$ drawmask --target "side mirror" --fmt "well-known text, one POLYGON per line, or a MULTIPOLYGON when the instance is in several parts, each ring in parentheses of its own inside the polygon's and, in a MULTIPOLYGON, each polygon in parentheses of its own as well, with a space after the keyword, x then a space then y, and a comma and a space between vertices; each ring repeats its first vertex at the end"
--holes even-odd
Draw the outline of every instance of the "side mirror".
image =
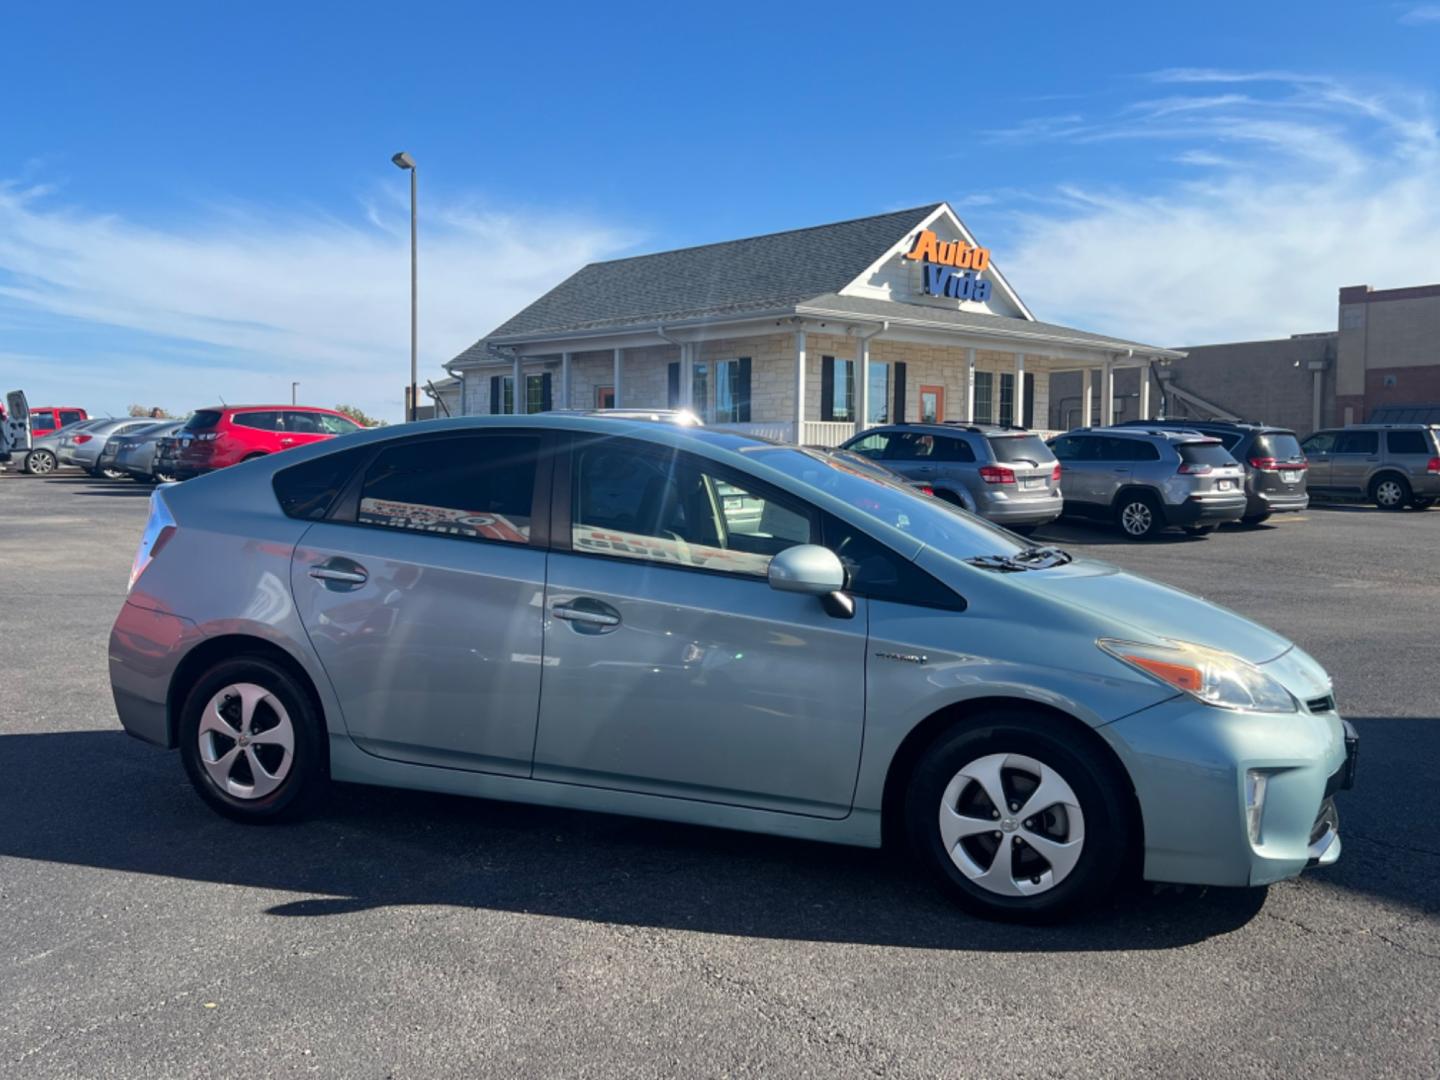
POLYGON ((774 556, 769 564, 768 581, 771 588, 781 591, 823 596, 842 590, 845 585, 845 570, 839 558, 830 550, 818 545, 808 544, 791 547, 774 556))

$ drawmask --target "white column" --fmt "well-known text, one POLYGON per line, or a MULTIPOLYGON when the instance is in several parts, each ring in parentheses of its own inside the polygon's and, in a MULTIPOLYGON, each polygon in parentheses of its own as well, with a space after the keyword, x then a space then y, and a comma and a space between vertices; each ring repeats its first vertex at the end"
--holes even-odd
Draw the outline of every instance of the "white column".
POLYGON ((797 444, 803 442, 805 417, 806 389, 806 335, 804 329, 797 329, 795 333, 796 364, 795 373, 795 428, 793 440, 797 444))
POLYGON ((868 337, 862 336, 858 344, 855 367, 857 383, 855 396, 856 410, 856 432, 862 431, 869 425, 869 359, 870 349, 868 337))
POLYGON ((1093 389, 1093 369, 1086 367, 1082 373, 1082 390, 1081 427, 1087 428, 1093 426, 1093 409, 1092 405, 1093 389))
POLYGON ((974 347, 966 349, 967 357, 966 393, 965 399, 964 416, 965 421, 973 424, 975 415, 975 379, 977 352, 974 347))
POLYGON ((1102 425, 1111 426, 1114 422, 1114 365, 1112 360, 1105 360, 1102 371, 1102 390, 1101 413, 1102 425))
POLYGON ((1139 396, 1138 404, 1139 410, 1139 419, 1146 420, 1151 419, 1150 402, 1150 369, 1148 364, 1138 369, 1140 377, 1139 396))
POLYGON ((1012 411, 1012 422, 1019 426, 1025 426, 1024 408, 1025 390, 1025 354, 1018 352, 1015 356, 1015 382, 1014 399, 1012 411))
MULTIPOLYGON (((523 412, 525 399, 524 392, 522 362, 518 352, 513 358, 512 379, 512 414, 519 414, 523 412)), ((502 396, 502 410, 503 408, 503 394, 502 396)))
POLYGON ((613 372, 614 406, 619 409, 622 405, 622 369, 623 349, 616 347, 613 351, 613 372))
POLYGON ((693 409, 693 366, 696 347, 694 343, 682 343, 681 347, 680 388, 680 398, 681 408, 688 409, 693 409))
POLYGON ((569 351, 562 353, 560 388, 560 408, 567 409, 571 408, 571 363, 572 355, 569 351))

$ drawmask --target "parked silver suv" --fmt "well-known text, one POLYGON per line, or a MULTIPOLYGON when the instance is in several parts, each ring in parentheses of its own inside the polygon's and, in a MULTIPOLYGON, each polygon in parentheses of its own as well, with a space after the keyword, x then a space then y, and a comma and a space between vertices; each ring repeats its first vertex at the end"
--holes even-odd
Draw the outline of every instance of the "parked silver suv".
POLYGON ((1440 425, 1416 424, 1352 425, 1342 429, 1327 429, 1315 432, 1301 444, 1309 462, 1309 487, 1313 492, 1335 496, 1366 497, 1382 509, 1399 510, 1408 505, 1423 509, 1433 505, 1440 496, 1440 425))
POLYGON ((1003 525, 1022 528, 1038 526, 1057 519, 1063 508, 1060 465, 1041 437, 1023 428, 945 422, 888 425, 867 430, 843 444, 842 448, 879 463, 913 483, 930 488, 935 496, 1003 525))
POLYGON ((1221 523, 1242 519, 1247 505, 1244 470, 1217 438, 1190 432, 1117 427, 1074 430, 1049 442, 1064 471, 1065 513, 1116 521, 1130 539, 1148 539, 1168 526, 1178 526, 1195 535, 1210 533, 1221 523))

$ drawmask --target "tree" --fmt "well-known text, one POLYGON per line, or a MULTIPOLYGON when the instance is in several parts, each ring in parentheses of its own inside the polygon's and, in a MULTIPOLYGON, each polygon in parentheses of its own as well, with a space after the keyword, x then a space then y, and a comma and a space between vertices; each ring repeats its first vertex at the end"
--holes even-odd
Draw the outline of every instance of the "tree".
POLYGON ((149 407, 138 404, 131 404, 127 413, 132 417, 147 417, 157 419, 170 419, 174 416, 163 408, 158 406, 149 407))
POLYGON ((371 417, 356 406, 344 404, 335 405, 336 411, 348 417, 363 427, 371 427, 386 426, 386 422, 371 417))

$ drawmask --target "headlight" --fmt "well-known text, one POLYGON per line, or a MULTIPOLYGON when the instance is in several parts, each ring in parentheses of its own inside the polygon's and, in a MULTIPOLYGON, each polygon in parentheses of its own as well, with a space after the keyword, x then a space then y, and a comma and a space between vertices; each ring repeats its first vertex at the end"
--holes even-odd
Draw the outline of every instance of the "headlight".
POLYGON ((1292 713, 1298 710, 1296 700, 1277 680, 1254 665, 1232 654, 1192 643, 1172 642, 1162 645, 1137 643, 1111 639, 1100 639, 1097 643, 1102 650, 1145 673, 1207 704, 1225 708, 1275 713, 1292 713))

